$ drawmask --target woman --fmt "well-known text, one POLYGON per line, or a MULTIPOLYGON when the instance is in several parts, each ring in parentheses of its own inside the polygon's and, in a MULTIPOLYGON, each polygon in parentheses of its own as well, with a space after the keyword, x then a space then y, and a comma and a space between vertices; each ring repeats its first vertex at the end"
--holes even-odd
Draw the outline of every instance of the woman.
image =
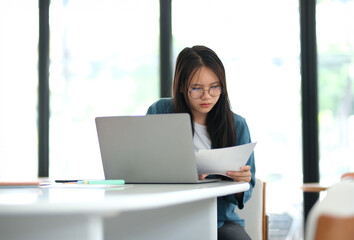
MULTIPOLYGON (((173 87, 173 98, 167 98, 161 99, 150 106, 147 113, 152 114, 175 113, 189 113, 191 118, 195 152, 201 149, 220 148, 234 146, 244 144, 251 142, 249 130, 245 119, 231 111, 227 90, 225 72, 223 64, 214 51, 204 46, 195 46, 191 48, 186 48, 182 50, 177 59, 176 63, 173 87)), ((247 192, 234 194, 217 198, 218 224, 218 239, 250 239, 244 228, 244 221, 238 217, 234 210, 237 205, 241 210, 245 202, 251 197, 252 191, 255 184, 255 170, 254 157, 252 153, 246 165, 238 171, 230 171, 226 173, 236 181, 250 182, 250 188, 247 192)), ((199 178, 202 179, 207 175, 200 175, 199 178)))

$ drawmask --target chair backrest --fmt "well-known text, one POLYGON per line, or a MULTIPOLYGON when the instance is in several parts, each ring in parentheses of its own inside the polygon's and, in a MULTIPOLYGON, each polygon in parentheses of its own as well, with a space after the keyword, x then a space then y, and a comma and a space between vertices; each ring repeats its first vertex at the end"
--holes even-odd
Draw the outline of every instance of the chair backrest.
POLYGON ((327 190, 327 194, 323 200, 319 201, 314 205, 309 213, 306 225, 306 240, 316 240, 320 239, 322 240, 335 239, 348 240, 354 239, 354 184, 354 180, 342 180, 342 181, 334 185, 327 190))
POLYGON ((251 198, 246 203, 242 210, 236 208, 235 211, 241 218, 245 220, 245 230, 253 240, 264 240, 268 239, 268 219, 267 219, 265 203, 266 183, 261 180, 257 178, 255 186, 253 190, 251 198))
POLYGON ((329 240, 333 239, 348 240, 353 240, 354 238, 354 216, 352 217, 337 217, 325 215, 321 215, 318 219, 316 231, 315 236, 315 240, 329 240))

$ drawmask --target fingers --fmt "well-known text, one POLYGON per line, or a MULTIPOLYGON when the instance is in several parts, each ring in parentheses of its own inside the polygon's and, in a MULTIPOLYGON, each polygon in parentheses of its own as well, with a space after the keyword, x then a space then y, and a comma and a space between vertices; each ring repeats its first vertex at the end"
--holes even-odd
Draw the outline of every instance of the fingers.
POLYGON ((250 171, 251 167, 248 165, 244 165, 246 166, 242 166, 241 169, 243 171, 250 171))
POLYGON ((199 181, 200 180, 204 180, 206 176, 207 178, 208 174, 201 174, 199 175, 198 176, 199 181))
POLYGON ((240 171, 228 171, 226 174, 234 179, 234 181, 243 182, 249 182, 251 181, 251 177, 252 175, 250 171, 250 166, 245 166, 241 167, 240 171))

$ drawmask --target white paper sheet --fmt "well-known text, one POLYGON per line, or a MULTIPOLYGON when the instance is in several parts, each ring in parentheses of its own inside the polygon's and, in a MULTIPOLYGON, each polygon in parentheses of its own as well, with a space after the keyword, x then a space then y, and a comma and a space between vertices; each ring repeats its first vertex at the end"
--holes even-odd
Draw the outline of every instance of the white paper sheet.
POLYGON ((197 164, 198 174, 216 174, 225 175, 227 171, 240 171, 240 167, 244 166, 247 162, 257 142, 253 143, 249 143, 233 147, 215 149, 205 150, 199 150, 196 156, 197 160, 197 164))

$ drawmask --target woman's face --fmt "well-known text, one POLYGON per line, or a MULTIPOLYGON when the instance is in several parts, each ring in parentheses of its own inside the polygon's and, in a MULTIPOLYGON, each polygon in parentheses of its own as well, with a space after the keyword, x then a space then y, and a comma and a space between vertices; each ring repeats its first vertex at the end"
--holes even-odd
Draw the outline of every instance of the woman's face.
POLYGON ((220 81, 219 80, 212 70, 208 68, 203 66, 196 72, 191 80, 188 90, 188 99, 190 104, 191 112, 194 118, 194 121, 205 126, 206 122, 206 117, 207 115, 215 105, 220 97, 219 90, 221 91, 220 81), (194 93, 199 92, 205 91, 201 97, 197 98, 199 95, 194 93), (210 88, 211 96, 209 90, 210 88))

